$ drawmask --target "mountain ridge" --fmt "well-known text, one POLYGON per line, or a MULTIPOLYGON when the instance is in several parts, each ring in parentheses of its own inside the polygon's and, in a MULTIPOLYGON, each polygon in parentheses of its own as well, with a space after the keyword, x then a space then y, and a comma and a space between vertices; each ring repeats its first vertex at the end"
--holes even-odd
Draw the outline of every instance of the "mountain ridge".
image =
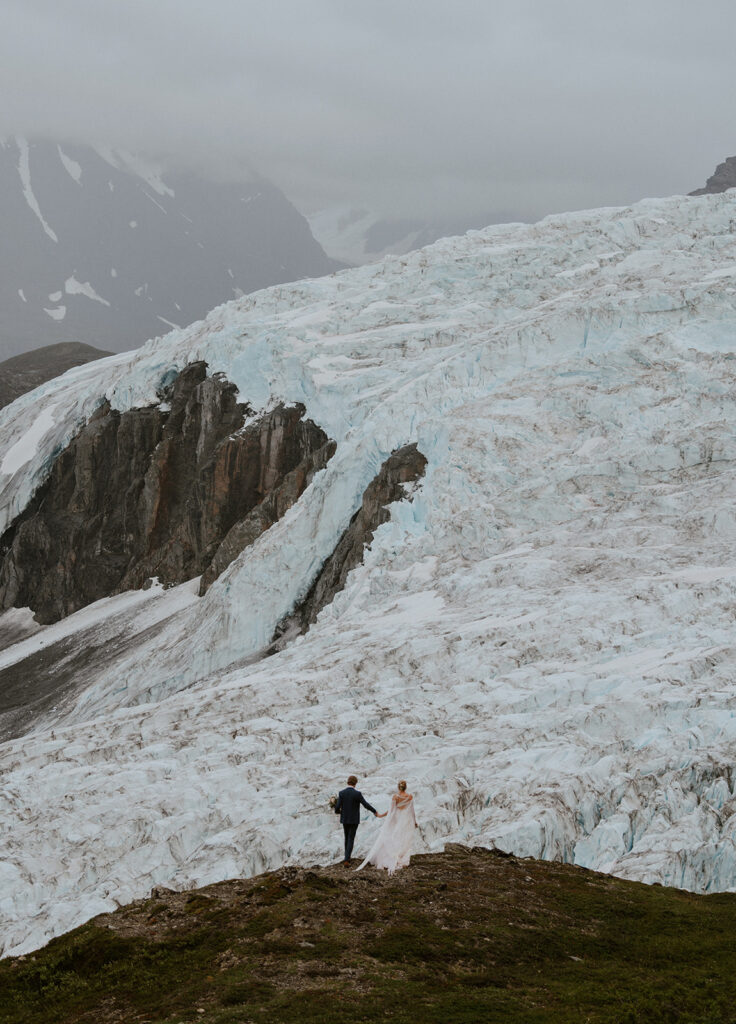
POLYGON ((0 362, 0 409, 20 396, 73 367, 98 359, 108 357, 111 353, 81 343, 65 342, 30 350, 0 362))

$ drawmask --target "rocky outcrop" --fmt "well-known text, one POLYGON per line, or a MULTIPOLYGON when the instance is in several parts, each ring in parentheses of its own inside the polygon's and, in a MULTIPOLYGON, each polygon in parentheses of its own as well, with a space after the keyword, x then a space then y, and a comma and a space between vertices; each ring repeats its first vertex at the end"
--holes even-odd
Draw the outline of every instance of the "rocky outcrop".
POLYGON ((23 394, 37 387, 46 381, 60 375, 72 367, 102 358, 111 354, 82 343, 60 343, 53 345, 42 347, 4 361, 0 363, 0 409, 23 394))
POLYGON ((390 518, 389 505, 407 496, 405 486, 424 476, 427 460, 414 443, 395 450, 383 464, 379 472, 363 493, 361 504, 307 593, 290 614, 277 627, 268 653, 273 653, 284 648, 291 638, 307 631, 322 609, 331 602, 336 594, 343 589, 349 572, 362 562, 365 548, 370 544, 376 529, 390 518))
POLYGON ((207 376, 205 362, 189 364, 161 395, 162 405, 120 413, 105 403, 57 458, 46 482, 0 540, 0 611, 13 606, 33 608, 38 622, 52 622, 100 598, 143 585, 152 577, 172 585, 205 573, 204 589, 242 549, 272 524, 293 503, 334 451, 334 444, 316 424, 304 418, 304 406, 280 407, 246 422, 252 410, 237 401, 235 386, 220 376, 207 376))
POLYGON ((323 468, 334 453, 336 447, 334 441, 328 441, 299 463, 294 469, 284 475, 280 482, 269 490, 263 500, 229 530, 202 576, 199 593, 203 595, 211 584, 242 550, 248 547, 264 532, 278 521, 300 496, 315 473, 323 468))
POLYGON ((727 191, 728 189, 736 187, 736 155, 725 159, 725 161, 718 165, 713 175, 708 178, 705 186, 690 193, 690 195, 695 196, 720 193, 727 191))

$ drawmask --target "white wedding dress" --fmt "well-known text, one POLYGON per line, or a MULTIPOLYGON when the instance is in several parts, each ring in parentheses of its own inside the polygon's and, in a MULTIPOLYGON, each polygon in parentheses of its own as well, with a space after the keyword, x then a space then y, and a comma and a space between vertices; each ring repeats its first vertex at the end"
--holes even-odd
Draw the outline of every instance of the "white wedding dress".
POLYGON ((416 823, 413 796, 394 793, 389 812, 383 823, 378 836, 368 854, 357 870, 361 870, 368 862, 379 868, 386 868, 391 875, 399 868, 409 865, 416 823))

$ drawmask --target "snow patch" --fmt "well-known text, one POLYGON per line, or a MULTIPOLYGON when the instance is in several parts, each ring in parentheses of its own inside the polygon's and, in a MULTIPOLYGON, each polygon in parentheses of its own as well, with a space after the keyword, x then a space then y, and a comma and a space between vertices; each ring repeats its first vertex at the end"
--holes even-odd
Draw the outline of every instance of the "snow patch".
POLYGON ((65 317, 67 309, 63 304, 51 309, 49 308, 43 307, 45 313, 51 318, 57 321, 62 321, 65 317))
POLYGON ((18 169, 21 180, 22 188, 27 204, 42 225, 44 231, 51 240, 58 244, 58 238, 56 234, 46 221, 43 216, 31 185, 29 154, 29 144, 25 138, 16 138, 19 151, 19 160, 18 169))
POLYGON ((63 166, 70 176, 77 184, 81 184, 82 168, 80 164, 63 152, 60 146, 57 146, 59 156, 63 166))
POLYGON ((146 189, 142 189, 144 195, 160 210, 166 214, 168 212, 164 206, 155 199, 150 194, 146 189))
POLYGON ((173 329, 180 329, 180 325, 176 324, 159 315, 156 317, 163 323, 169 327, 173 329))
MULTIPOLYGON (((91 627, 123 615, 130 619, 142 612, 148 625, 152 624, 197 601, 200 576, 177 587, 166 589, 155 578, 147 589, 127 592, 100 600, 54 624, 38 628, 32 637, 23 640, 0 652, 0 670, 16 663, 33 654, 77 633, 86 631, 91 627)), ((0 615, 0 625, 3 619, 0 615)))
POLYGON ((97 146, 96 151, 105 161, 116 169, 132 174, 140 178, 155 192, 161 196, 175 197, 175 192, 163 180, 161 167, 140 156, 127 151, 103 146, 97 146))
POLYGON ((86 297, 91 300, 96 301, 106 306, 110 307, 110 302, 100 296, 93 288, 89 282, 79 282, 73 274, 65 282, 65 290, 68 295, 81 295, 86 297))

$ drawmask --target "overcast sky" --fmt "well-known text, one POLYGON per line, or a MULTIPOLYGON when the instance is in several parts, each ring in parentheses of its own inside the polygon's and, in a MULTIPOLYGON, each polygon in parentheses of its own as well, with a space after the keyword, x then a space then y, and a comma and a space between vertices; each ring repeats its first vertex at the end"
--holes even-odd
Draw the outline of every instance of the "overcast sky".
POLYGON ((529 219, 551 211, 628 202, 645 196, 684 192, 701 185, 722 158, 736 153, 735 75, 736 4, 729 0, 427 0, 57 0, 0 0, 0 134, 38 135, 71 141, 98 141, 172 158, 230 176, 251 165, 276 182, 305 213, 347 201, 387 215, 444 218, 511 215, 529 219))

